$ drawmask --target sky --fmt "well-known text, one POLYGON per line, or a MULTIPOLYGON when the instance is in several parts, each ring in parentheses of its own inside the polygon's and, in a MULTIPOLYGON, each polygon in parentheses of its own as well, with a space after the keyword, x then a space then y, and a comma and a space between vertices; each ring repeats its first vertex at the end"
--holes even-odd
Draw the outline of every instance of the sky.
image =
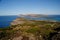
POLYGON ((53 15, 60 15, 60 0, 0 0, 0 16, 3 15, 13 15, 26 14, 40 14, 53 15))

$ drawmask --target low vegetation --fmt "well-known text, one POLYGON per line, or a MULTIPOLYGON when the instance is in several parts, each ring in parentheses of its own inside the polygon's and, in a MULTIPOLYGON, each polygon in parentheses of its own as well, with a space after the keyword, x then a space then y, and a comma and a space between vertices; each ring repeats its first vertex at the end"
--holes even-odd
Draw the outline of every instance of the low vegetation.
MULTIPOLYGON (((35 39, 38 40, 50 40, 51 39, 50 36, 51 33, 57 32, 57 31, 53 29, 55 29, 59 27, 60 27, 60 22, 52 22, 46 21, 34 20, 30 20, 18 18, 20 19, 19 22, 20 24, 15 25, 11 24, 13 25, 9 25, 11 26, 7 28, 0 28, 0 40, 13 40, 14 37, 25 36, 32 35, 30 34, 34 35, 35 39), (20 21, 21 20, 23 20, 24 23, 21 24, 20 21)), ((18 20, 16 20, 17 22, 18 24, 18 20)), ((15 22, 15 21, 14 20, 14 22, 15 22)), ((13 22, 12 21, 12 23, 13 23, 13 22)))

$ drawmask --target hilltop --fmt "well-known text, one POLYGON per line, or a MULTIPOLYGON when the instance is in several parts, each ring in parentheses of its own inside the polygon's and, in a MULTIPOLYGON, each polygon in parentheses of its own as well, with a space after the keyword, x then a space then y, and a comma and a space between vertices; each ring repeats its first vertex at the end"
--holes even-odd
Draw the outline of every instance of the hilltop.
MULTIPOLYGON (((58 22, 51 22, 47 21, 35 20, 28 20, 24 18, 18 18, 14 20, 13 19, 13 23, 12 21, 10 27, 2 29, 0 29, 0 33, 1 37, 0 35, 0 40, 51 40, 49 39, 53 40, 54 38, 55 37, 57 36, 52 37, 54 36, 52 36, 50 39, 50 34, 53 33, 59 32, 55 30, 55 29, 60 27, 60 23, 58 22)), ((56 39, 60 37, 60 36, 56 38, 56 39)), ((60 35, 60 34, 59 33, 59 35, 60 35)))

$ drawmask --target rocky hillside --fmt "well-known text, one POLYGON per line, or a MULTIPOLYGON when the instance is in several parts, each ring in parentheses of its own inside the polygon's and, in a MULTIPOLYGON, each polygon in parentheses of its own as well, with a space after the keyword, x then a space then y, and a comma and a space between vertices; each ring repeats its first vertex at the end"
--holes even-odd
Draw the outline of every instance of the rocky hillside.
MULTIPOLYGON (((12 22, 11 23, 10 27, 7 28, 0 29, 0 34, 1 36, 0 36, 0 40, 54 40, 55 38, 54 38, 55 36, 52 36, 53 33, 55 34, 56 33, 57 35, 58 31, 55 30, 55 29, 60 27, 60 23, 59 22, 40 21, 40 20, 28 20, 24 18, 18 18, 12 22)), ((60 36, 57 36, 56 40, 58 39, 58 40, 60 39, 60 36), (59 39, 58 38, 59 38, 59 39)), ((60 34, 60 33, 59 34, 60 34)))

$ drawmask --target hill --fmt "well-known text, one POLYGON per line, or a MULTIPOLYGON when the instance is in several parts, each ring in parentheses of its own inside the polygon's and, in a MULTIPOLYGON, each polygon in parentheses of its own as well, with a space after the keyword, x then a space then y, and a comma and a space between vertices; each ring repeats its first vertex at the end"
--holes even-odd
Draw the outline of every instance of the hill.
MULTIPOLYGON (((12 21, 10 27, 7 28, 0 29, 0 40, 50 40, 50 39, 53 40, 55 36, 54 37, 50 35, 51 33, 57 33, 58 31, 55 30, 55 29, 60 27, 60 22, 49 22, 49 21, 40 21, 40 20, 28 20, 24 18, 17 18, 16 20, 13 20, 13 22, 12 21), (51 37, 50 37, 51 36, 51 37)), ((58 37, 56 38, 57 39, 58 37)), ((60 37, 60 36, 59 36, 60 37)), ((60 39, 60 38, 59 38, 60 39)))

